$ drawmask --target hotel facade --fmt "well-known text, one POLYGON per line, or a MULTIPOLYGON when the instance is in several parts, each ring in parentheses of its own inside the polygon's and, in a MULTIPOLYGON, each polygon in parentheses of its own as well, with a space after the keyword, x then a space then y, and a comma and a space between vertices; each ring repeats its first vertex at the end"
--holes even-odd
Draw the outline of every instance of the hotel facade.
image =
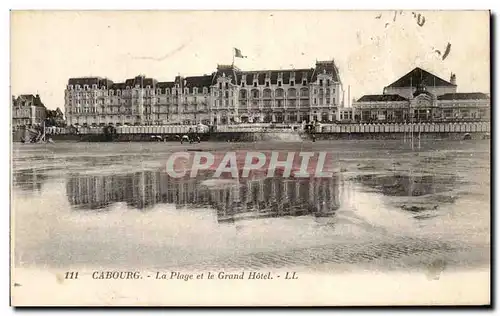
POLYGON ((318 61, 314 68, 282 70, 243 71, 233 65, 218 65, 217 70, 209 75, 183 77, 178 75, 172 82, 160 82, 142 75, 117 83, 106 78, 96 77, 69 78, 65 92, 65 114, 68 125, 90 126, 119 125, 145 125, 194 124, 198 123, 222 125, 238 123, 297 123, 317 121, 324 122, 333 122, 338 120, 340 111, 343 106, 343 90, 338 69, 334 61, 318 61))

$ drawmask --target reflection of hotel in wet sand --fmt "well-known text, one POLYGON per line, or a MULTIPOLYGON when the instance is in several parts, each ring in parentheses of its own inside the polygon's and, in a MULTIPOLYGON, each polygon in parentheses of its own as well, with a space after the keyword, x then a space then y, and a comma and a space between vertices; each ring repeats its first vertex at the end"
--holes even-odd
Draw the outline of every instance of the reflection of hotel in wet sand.
POLYGON ((209 207, 217 210, 218 221, 229 221, 247 218, 251 218, 312 215, 320 217, 332 215, 340 206, 341 195, 344 189, 344 185, 338 177, 297 180, 289 180, 281 178, 268 178, 243 182, 238 185, 220 185, 209 187, 202 185, 203 179, 174 179, 164 173, 156 172, 139 172, 132 174, 124 175, 96 176, 80 175, 71 177, 67 183, 67 193, 69 201, 73 205, 91 209, 102 209, 113 203, 124 202, 139 209, 143 209, 159 203, 174 204, 178 207, 209 207))

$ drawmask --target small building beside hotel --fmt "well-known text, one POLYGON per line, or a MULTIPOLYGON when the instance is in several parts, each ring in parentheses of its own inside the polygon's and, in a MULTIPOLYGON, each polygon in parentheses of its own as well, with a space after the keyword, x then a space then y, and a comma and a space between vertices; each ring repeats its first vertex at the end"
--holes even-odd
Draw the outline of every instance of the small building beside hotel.
POLYGON ((353 113, 354 121, 363 123, 406 122, 431 122, 490 121, 490 106, 491 100, 488 94, 477 92, 461 93, 457 92, 456 75, 452 73, 449 82, 429 72, 417 67, 385 88, 381 95, 365 95, 353 103, 353 113))
POLYGON ((46 107, 42 102, 39 95, 25 94, 16 97, 12 95, 12 128, 15 129, 23 127, 31 127, 40 126, 46 118, 46 107))

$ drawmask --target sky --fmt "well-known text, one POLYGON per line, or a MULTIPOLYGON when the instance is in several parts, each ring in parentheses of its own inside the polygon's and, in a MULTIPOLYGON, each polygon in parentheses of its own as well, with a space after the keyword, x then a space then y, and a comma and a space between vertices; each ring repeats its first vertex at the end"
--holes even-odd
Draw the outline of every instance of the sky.
POLYGON ((239 11, 11 11, 11 94, 38 94, 49 109, 64 108, 64 90, 70 77, 102 76, 119 83, 140 74, 162 81, 172 81, 176 75, 199 75, 212 73, 219 64, 231 64, 234 46, 249 58, 235 58, 235 65, 243 70, 313 68, 316 60, 336 60, 346 97, 349 85, 351 99, 367 94, 380 94, 384 88, 416 67, 421 67, 448 81, 452 72, 456 74, 459 92, 490 92, 490 55, 489 12, 484 11, 239 11), (449 42, 451 49, 443 61, 443 55, 449 42))

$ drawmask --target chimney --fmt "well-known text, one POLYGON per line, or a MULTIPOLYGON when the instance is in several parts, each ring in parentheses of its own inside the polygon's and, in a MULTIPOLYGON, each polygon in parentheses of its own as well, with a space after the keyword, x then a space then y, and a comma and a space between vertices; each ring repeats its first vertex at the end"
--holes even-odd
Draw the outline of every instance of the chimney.
POLYGON ((451 73, 450 79, 450 83, 454 85, 456 85, 456 75, 453 73, 451 73))

